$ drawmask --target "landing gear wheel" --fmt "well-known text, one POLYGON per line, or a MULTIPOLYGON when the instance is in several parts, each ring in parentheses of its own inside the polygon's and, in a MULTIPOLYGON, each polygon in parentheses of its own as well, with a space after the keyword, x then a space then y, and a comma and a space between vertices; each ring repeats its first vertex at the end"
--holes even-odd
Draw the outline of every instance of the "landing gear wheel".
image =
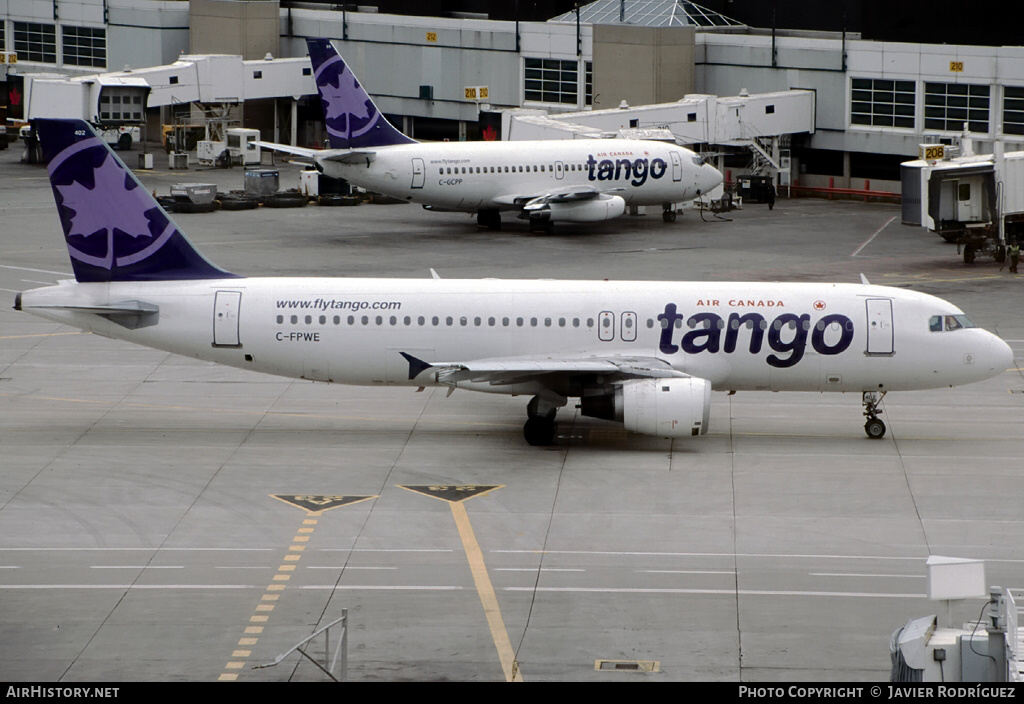
POLYGON ((885 423, 877 417, 882 412, 878 408, 886 393, 885 391, 877 392, 867 391, 862 393, 862 401, 865 407, 864 414, 867 419, 864 428, 868 437, 874 439, 880 439, 885 435, 886 429, 885 423))
POLYGON ((554 419, 550 419, 542 417, 530 417, 526 422, 523 430, 525 439, 530 446, 547 446, 553 444, 556 426, 554 419))
POLYGON ((974 245, 967 244, 964 248, 963 254, 965 263, 970 264, 974 262, 976 257, 976 253, 974 245))
POLYGON ((884 422, 877 418, 874 418, 867 421, 864 427, 866 433, 869 438, 876 439, 880 439, 885 435, 886 429, 884 422))
POLYGON ((677 213, 673 210, 663 210, 663 222, 670 223, 676 221, 677 213))
POLYGON ((477 222, 479 226, 487 228, 494 231, 501 231, 501 216, 499 210, 482 210, 477 213, 477 222))

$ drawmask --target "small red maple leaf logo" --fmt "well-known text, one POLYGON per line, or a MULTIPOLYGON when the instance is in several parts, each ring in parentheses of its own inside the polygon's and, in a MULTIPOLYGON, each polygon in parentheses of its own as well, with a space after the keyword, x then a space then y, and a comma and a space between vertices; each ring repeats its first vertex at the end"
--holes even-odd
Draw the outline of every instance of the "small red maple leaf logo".
POLYGON ((8 94, 8 104, 11 106, 16 106, 21 104, 21 99, 22 97, 20 91, 18 91, 16 87, 12 87, 8 94))
POLYGON ((496 141, 498 137, 497 130, 491 125, 487 125, 482 131, 482 136, 485 141, 496 141))

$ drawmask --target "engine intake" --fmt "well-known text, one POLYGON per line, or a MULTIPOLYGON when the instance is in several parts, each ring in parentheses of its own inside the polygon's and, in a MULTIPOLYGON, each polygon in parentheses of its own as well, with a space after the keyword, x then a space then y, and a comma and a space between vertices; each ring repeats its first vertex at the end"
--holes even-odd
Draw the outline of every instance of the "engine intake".
POLYGON ((665 437, 682 437, 702 435, 707 432, 709 422, 711 385, 706 379, 690 378, 669 378, 665 379, 644 379, 628 381, 615 388, 611 393, 581 397, 581 413, 585 416, 621 422, 627 430, 641 434, 665 437))

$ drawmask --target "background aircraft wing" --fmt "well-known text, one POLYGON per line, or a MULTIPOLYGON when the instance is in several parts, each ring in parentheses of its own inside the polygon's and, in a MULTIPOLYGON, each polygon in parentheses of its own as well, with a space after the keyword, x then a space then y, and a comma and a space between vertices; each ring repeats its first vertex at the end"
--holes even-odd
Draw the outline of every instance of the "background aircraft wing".
POLYGON ((596 375, 605 377, 606 383, 636 378, 685 378, 689 376, 672 368, 667 362, 653 357, 622 356, 586 357, 495 358, 460 362, 430 362, 402 353, 410 365, 409 378, 413 379, 429 370, 439 383, 455 384, 461 382, 489 383, 493 385, 502 385, 532 381, 543 383, 556 376, 566 377, 596 375))

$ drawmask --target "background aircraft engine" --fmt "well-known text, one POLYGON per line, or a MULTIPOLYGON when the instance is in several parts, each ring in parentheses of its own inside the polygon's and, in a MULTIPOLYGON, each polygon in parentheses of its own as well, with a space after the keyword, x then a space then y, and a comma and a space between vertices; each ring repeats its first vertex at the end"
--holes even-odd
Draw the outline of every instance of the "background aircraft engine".
POLYGON ((547 202, 531 203, 524 206, 523 213, 532 223, 563 222, 597 222, 617 218, 625 212, 625 202, 622 197, 614 195, 602 195, 595 199, 564 202, 547 202))
POLYGON ((626 429, 636 433, 666 437, 686 437, 706 434, 709 425, 711 383, 704 379, 689 378, 631 380, 623 383, 611 393, 595 396, 584 396, 581 400, 581 415, 622 422, 626 429))

